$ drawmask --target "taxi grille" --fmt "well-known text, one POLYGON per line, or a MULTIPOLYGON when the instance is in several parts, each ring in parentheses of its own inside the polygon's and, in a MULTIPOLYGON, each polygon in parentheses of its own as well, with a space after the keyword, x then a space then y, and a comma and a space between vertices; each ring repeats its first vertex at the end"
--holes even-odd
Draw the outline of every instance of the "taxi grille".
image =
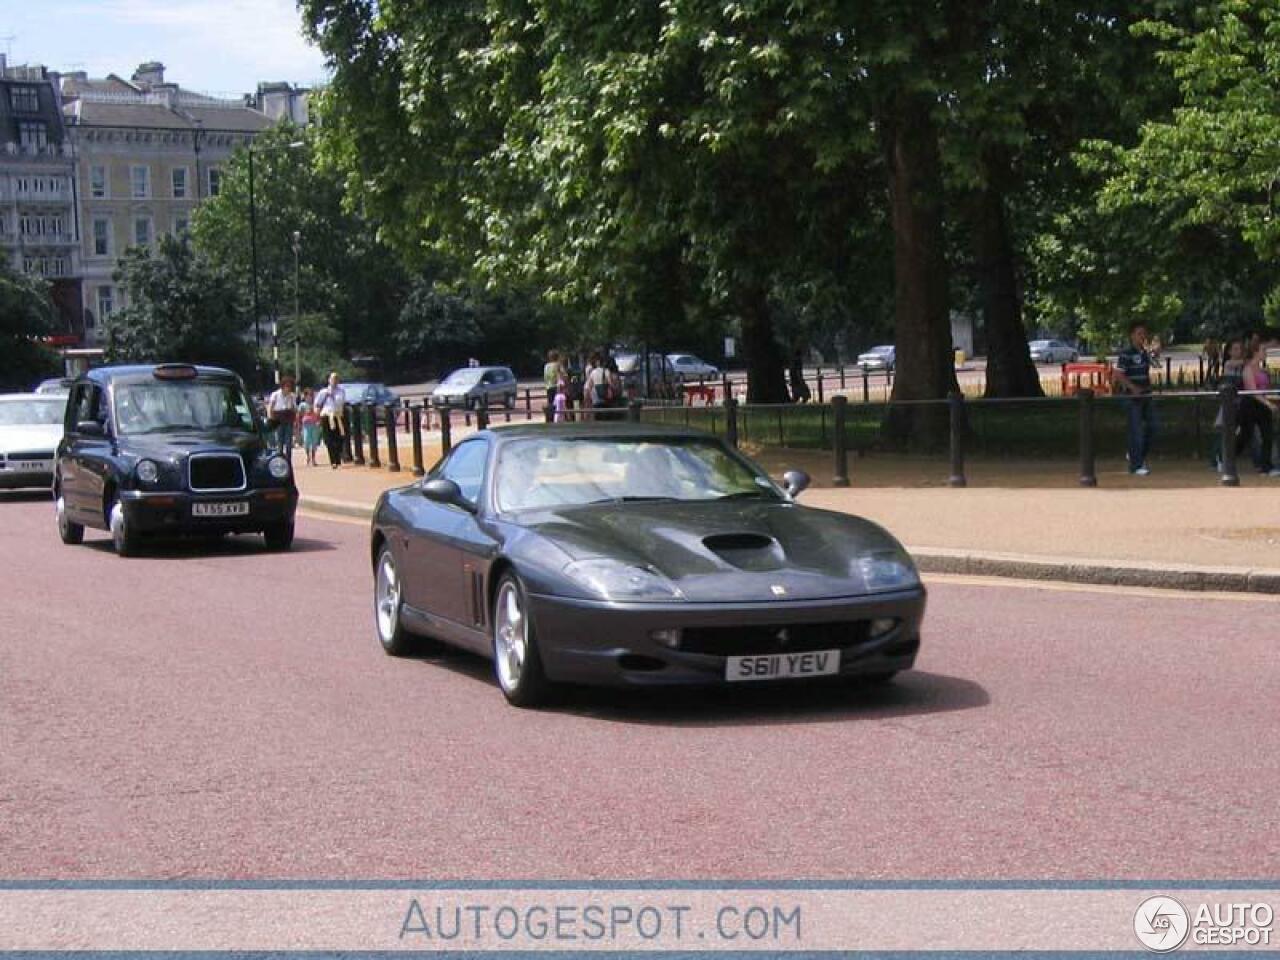
POLYGON ((755 655, 804 652, 843 648, 861 644, 868 638, 869 626, 866 620, 822 623, 688 628, 683 630, 680 645, 681 651, 720 656, 755 655))
POLYGON ((246 484, 243 460, 236 454, 192 454, 188 460, 189 486, 193 492, 243 490, 246 484))

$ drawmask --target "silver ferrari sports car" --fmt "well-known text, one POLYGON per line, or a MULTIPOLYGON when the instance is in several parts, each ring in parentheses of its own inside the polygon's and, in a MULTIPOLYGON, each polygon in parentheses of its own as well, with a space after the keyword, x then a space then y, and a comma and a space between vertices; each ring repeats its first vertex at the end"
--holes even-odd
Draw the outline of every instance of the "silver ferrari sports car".
POLYGON ((497 682, 510 703, 528 707, 542 702, 557 684, 730 684, 849 677, 883 680, 914 665, 926 594, 910 556, 888 532, 863 518, 803 506, 794 499, 809 482, 804 473, 790 472, 781 487, 753 463, 709 433, 640 423, 610 423, 510 426, 471 434, 416 484, 388 491, 378 500, 371 526, 375 633, 387 654, 408 655, 427 636, 493 659, 497 682))

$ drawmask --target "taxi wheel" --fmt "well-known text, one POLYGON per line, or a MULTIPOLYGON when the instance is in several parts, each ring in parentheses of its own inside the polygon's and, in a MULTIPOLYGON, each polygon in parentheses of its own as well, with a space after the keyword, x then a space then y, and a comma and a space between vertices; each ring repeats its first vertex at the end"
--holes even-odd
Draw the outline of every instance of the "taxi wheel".
POLYGON ((117 498, 112 504, 109 514, 109 529, 111 534, 113 546, 118 556, 125 557, 136 555, 139 543, 137 534, 133 532, 129 525, 121 503, 117 498))
POLYGON ((269 527, 263 531, 265 543, 268 549, 279 551, 286 551, 290 549, 294 538, 295 527, 293 522, 286 522, 269 527))
POLYGON ((62 542, 69 545, 76 545, 83 542, 84 532, 84 526, 73 522, 67 517, 65 502, 63 496, 60 491, 55 500, 56 519, 59 535, 62 542))

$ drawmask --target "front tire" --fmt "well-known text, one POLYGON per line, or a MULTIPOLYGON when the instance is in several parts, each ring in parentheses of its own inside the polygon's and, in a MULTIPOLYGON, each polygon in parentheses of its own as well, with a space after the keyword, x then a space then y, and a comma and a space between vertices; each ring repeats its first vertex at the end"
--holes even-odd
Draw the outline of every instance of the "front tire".
POLYGON ((263 531, 264 540, 267 548, 274 551, 286 551, 290 549, 294 539, 295 525, 290 521, 274 525, 263 531))
POLYGON ((108 517, 110 532, 114 549, 117 555, 121 557, 129 557, 137 555, 139 544, 139 539, 129 523, 121 501, 117 498, 112 504, 108 517))
POLYGON ((492 619, 495 674, 499 685, 508 702, 522 708, 536 707, 547 702, 552 692, 552 686, 545 676, 534 628, 530 618, 525 590, 518 577, 508 572, 500 579, 496 593, 492 619))
POLYGON ((77 545, 83 543, 84 531, 83 525, 72 522, 67 515, 64 497, 60 490, 55 499, 56 522, 60 538, 63 543, 69 545, 77 545))
POLYGON ((403 600, 402 587, 394 555, 390 545, 384 543, 380 549, 375 568, 374 600, 375 630, 383 651, 390 656, 402 657, 414 653, 415 639, 404 627, 402 622, 403 600))

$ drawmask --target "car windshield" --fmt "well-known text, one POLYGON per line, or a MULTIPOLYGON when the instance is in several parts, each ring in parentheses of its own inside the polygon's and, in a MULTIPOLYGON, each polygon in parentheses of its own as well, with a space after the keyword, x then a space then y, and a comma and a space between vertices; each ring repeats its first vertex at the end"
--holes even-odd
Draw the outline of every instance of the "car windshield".
POLYGON ((34 398, 0 401, 0 426, 39 425, 53 425, 61 422, 65 408, 65 400, 56 396, 48 399, 34 398))
POLYGON ((504 445, 496 468, 496 507, 503 512, 552 507, 645 500, 706 501, 733 499, 781 499, 772 481, 732 455, 718 442, 696 438, 676 439, 616 438, 531 438, 504 445))
POLYGON ((236 383, 188 380, 156 380, 117 385, 114 390, 115 421, 120 435, 225 429, 252 432, 255 426, 249 401, 236 383))
POLYGON ((477 382, 481 378, 483 371, 479 368, 462 368, 451 373, 443 383, 447 385, 471 385, 477 382))
POLYGON ((876 346, 867 352, 871 354, 878 354, 882 355, 886 354, 890 354, 894 352, 894 347, 886 345, 884 346, 876 346))

